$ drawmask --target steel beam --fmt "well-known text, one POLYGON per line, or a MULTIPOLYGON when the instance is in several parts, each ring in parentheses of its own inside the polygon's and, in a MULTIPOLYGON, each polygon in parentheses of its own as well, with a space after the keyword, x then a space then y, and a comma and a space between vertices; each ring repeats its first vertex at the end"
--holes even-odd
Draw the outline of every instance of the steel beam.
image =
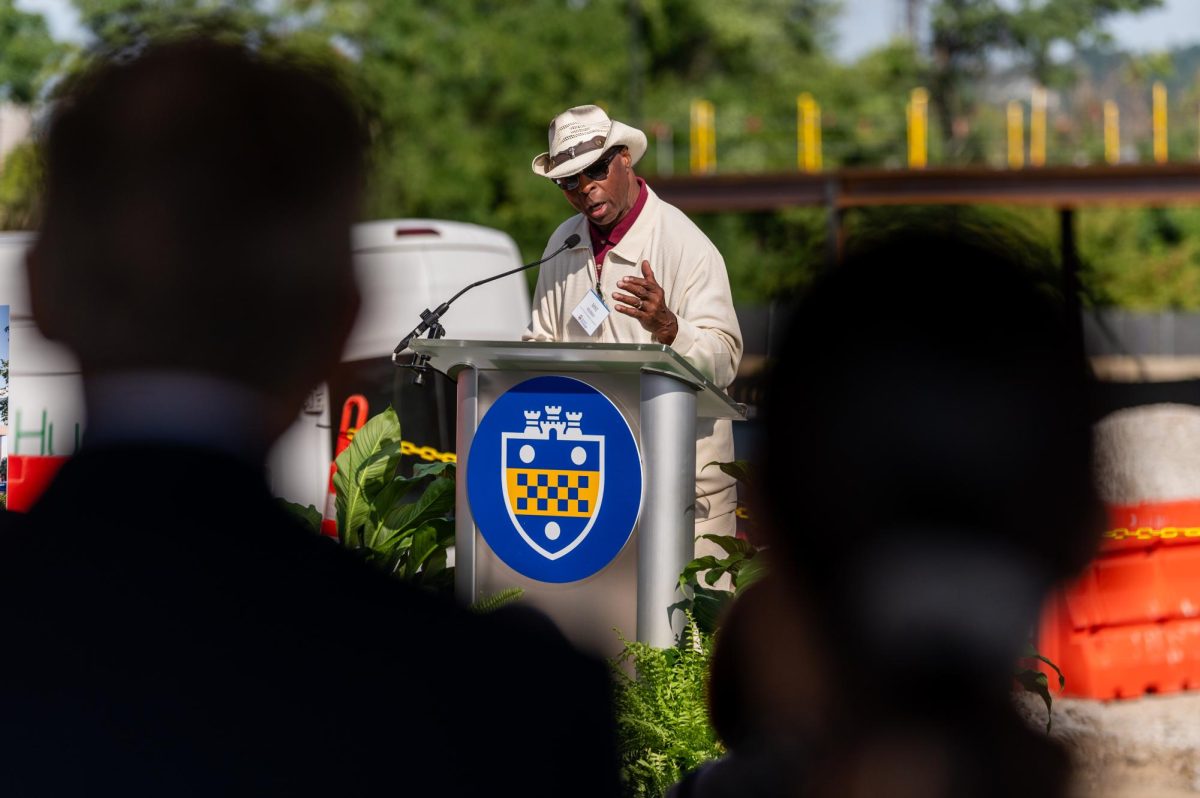
POLYGON ((980 168, 904 170, 846 169, 814 174, 803 173, 662 177, 649 179, 653 189, 665 200, 687 212, 762 211, 798 206, 828 206, 831 195, 840 209, 888 205, 980 204, 1035 205, 1069 208, 1104 205, 1159 205, 1200 203, 1200 164, 1171 164, 1073 167, 1055 167, 1006 170, 980 168))

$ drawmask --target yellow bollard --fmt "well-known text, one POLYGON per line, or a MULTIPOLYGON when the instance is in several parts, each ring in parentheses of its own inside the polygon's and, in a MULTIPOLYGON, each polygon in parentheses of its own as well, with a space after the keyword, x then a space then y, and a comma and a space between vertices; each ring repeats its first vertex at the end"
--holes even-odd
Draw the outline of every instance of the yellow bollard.
POLYGON ((690 163, 692 174, 702 174, 714 172, 716 167, 715 132, 715 111, 711 102, 704 100, 694 100, 691 105, 691 136, 690 163))
POLYGON ((1168 150, 1167 127, 1168 123, 1167 94, 1164 84, 1160 81, 1156 81, 1153 86, 1153 152, 1156 163, 1163 164, 1168 161, 1168 150))
POLYGON ((927 130, 928 92, 923 88, 919 87, 912 90, 906 110, 908 137, 908 155, 909 169, 924 169, 927 164, 927 130))
POLYGON ((700 105, 701 101, 693 100, 690 109, 690 131, 689 164, 690 170, 693 174, 701 172, 703 161, 702 147, 703 141, 701 127, 701 114, 700 105))
POLYGON ((1044 87, 1038 86, 1033 89, 1031 106, 1030 129, 1030 165, 1034 167, 1041 167, 1045 165, 1047 145, 1047 93, 1044 87))
POLYGON ((816 102, 812 104, 812 153, 815 163, 811 165, 819 172, 824 166, 823 144, 821 142, 821 103, 816 102))
POLYGON ((704 122, 706 122, 706 128, 708 135, 704 141, 708 146, 708 150, 704 159, 708 172, 716 172, 716 113, 713 108, 713 104, 706 100, 704 103, 704 122))
POLYGON ((797 157, 798 167, 805 172, 818 172, 822 167, 820 116, 820 108, 810 93, 804 92, 797 97, 797 157))
POLYGON ((815 170, 820 171, 823 167, 823 148, 821 130, 821 111, 819 103, 814 103, 813 145, 814 163, 815 170))
POLYGON ((1113 165, 1120 163, 1120 121, 1119 109, 1116 102, 1108 99, 1104 104, 1104 145, 1105 159, 1108 164, 1113 165))
POLYGON ((1024 118, 1023 109, 1020 103, 1014 100, 1009 102, 1007 108, 1008 158, 1008 164, 1010 168, 1019 169, 1024 166, 1024 118))

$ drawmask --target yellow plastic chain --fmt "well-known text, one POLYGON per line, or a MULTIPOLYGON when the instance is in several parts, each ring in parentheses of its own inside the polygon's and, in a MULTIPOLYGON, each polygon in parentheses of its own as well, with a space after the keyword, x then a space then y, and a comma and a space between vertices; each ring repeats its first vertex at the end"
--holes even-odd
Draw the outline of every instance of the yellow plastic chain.
MULTIPOLYGON (((418 446, 411 441, 401 440, 401 454, 418 457, 429 462, 438 462, 457 463, 457 457, 455 453, 449 452, 443 452, 431 446, 418 446)), ((350 427, 345 433, 348 440, 352 441, 358 430, 350 427)))
POLYGON ((457 457, 455 453, 451 452, 443 452, 431 446, 418 446, 412 442, 401 439, 401 454, 415 456, 430 462, 436 462, 457 463, 457 457))
POLYGON ((1190 527, 1186 528, 1170 527, 1159 528, 1141 527, 1134 530, 1126 528, 1119 528, 1106 531, 1103 537, 1114 540, 1134 539, 1139 540, 1149 540, 1157 538, 1166 539, 1173 539, 1181 537, 1190 538, 1200 538, 1200 527, 1190 527))

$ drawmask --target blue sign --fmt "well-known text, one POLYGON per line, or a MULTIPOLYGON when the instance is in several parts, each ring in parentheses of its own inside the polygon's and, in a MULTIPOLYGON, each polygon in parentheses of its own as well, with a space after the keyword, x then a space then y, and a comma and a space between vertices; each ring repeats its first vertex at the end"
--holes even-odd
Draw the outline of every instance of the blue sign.
POLYGON ((643 490, 642 467, 636 441, 624 417, 607 397, 580 380, 546 375, 522 382, 499 397, 481 420, 470 450, 466 475, 468 497, 476 525, 493 552, 513 570, 537 581, 560 583, 579 581, 596 573, 608 565, 627 543, 639 515, 643 490))

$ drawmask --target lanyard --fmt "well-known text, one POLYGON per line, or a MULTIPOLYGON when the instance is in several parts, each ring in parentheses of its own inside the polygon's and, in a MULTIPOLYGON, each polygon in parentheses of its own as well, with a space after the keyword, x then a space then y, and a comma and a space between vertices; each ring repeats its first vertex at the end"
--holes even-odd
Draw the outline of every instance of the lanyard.
POLYGON ((598 296, 603 300, 603 292, 601 287, 602 269, 602 262, 596 262, 595 265, 596 281, 595 286, 595 290, 598 296))

